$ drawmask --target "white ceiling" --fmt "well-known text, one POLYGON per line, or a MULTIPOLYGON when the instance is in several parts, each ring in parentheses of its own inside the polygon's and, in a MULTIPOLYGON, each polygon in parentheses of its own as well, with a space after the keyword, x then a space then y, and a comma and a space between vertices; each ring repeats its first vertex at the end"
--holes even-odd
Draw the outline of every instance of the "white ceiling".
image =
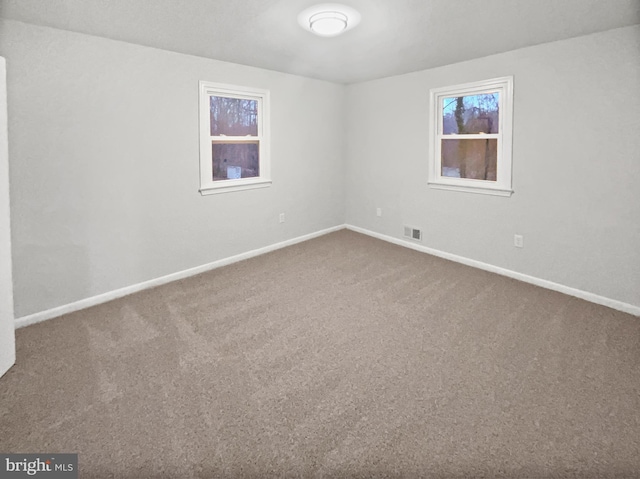
POLYGON ((359 26, 339 37, 325 38, 317 37, 297 25, 297 14, 321 0, 0 0, 0 16, 11 19, 110 38, 153 47, 343 83, 352 83, 435 67, 538 44, 640 23, 640 0, 332 0, 355 8, 363 15, 359 26))

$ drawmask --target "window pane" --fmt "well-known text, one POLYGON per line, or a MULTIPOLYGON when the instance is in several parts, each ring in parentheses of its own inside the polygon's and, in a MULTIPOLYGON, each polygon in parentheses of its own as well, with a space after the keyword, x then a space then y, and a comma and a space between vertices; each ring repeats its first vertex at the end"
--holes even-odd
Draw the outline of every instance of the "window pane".
POLYGON ((255 142, 229 143, 220 143, 216 142, 212 143, 213 171, 213 181, 232 179, 259 177, 259 142, 255 142))
POLYGON ((493 93, 444 98, 442 107, 443 109, 443 134, 458 134, 499 133, 499 92, 493 93))
POLYGON ((497 169, 497 139, 443 139, 441 145, 441 175, 445 177, 450 177, 496 181, 497 169))
POLYGON ((217 96, 210 96, 210 128, 212 136, 226 135, 227 136, 245 136, 249 135, 254 136, 258 135, 258 100, 230 98, 217 96))

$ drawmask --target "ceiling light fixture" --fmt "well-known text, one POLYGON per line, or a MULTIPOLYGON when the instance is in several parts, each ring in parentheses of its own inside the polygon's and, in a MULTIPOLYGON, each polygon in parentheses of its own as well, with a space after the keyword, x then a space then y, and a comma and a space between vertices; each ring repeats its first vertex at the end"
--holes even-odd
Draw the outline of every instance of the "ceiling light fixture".
POLYGON ((317 35, 327 37, 336 36, 356 26, 360 21, 360 15, 354 8, 339 4, 320 4, 307 9, 302 12, 298 16, 298 23, 305 29, 317 35))
POLYGON ((318 35, 327 36, 332 36, 340 34, 348 25, 348 17, 340 12, 320 12, 310 17, 309 22, 311 30, 318 35))

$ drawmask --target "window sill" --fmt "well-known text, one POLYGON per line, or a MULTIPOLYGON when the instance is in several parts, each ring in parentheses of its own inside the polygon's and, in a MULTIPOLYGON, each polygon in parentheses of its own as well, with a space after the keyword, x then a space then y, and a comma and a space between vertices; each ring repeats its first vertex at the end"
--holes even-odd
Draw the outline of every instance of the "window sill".
POLYGON ((202 196, 233 192, 267 187, 271 186, 272 180, 262 179, 256 180, 226 180, 223 182, 214 186, 203 187, 199 190, 202 196))
POLYGON ((445 190, 457 191, 470 193, 492 195, 496 196, 509 197, 513 194, 513 190, 492 187, 470 186, 466 186, 454 185, 446 183, 431 182, 427 182, 431 188, 445 190))

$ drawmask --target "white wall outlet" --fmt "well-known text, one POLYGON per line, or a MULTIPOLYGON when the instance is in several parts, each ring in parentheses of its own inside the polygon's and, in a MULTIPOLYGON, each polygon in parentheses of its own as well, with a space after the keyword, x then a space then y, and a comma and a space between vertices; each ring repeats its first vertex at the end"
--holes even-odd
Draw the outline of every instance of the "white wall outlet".
POLYGON ((523 248, 524 244, 523 243, 523 236, 521 235, 515 234, 514 237, 514 246, 518 248, 523 248))
POLYGON ((280 213, 279 216, 279 221, 280 223, 284 223, 285 221, 285 213, 280 213))
POLYGON ((381 208, 377 208, 376 211, 376 215, 379 217, 383 216, 382 215, 382 210, 381 208))

